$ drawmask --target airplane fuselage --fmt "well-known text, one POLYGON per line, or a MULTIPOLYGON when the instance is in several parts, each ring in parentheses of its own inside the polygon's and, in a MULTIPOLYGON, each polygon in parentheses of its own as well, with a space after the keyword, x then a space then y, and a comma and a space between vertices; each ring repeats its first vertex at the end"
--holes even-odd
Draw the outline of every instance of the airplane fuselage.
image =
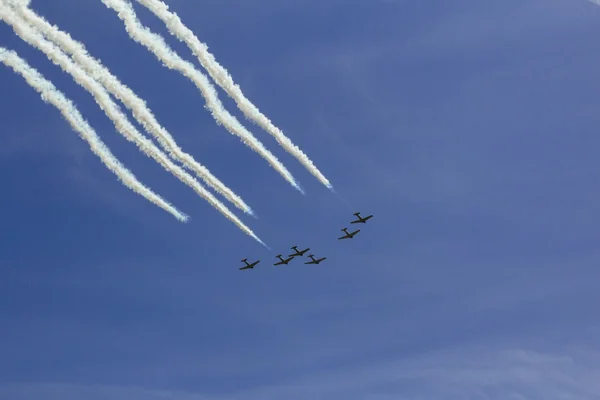
POLYGON ((366 217, 361 217, 359 212, 354 214, 358 219, 356 220, 351 222, 351 224, 361 223, 365 223, 374 216, 372 215, 370 215, 366 217))
POLYGON ((291 249, 292 249, 296 252, 287 256, 290 257, 292 257, 303 256, 306 252, 310 250, 310 248, 307 248, 303 250, 298 250, 297 246, 292 246, 291 249))
POLYGON ((346 235, 338 238, 339 240, 344 239, 352 239, 359 231, 360 233, 360 229, 353 232, 348 232, 347 229, 342 229, 342 231, 346 233, 346 235))
POLYGON ((306 249, 302 251, 297 251, 296 253, 289 255, 291 257, 302 256, 310 249, 306 249))
POLYGON ((273 265, 277 265, 288 264, 293 258, 293 256, 288 257, 290 258, 284 259, 280 256, 277 257, 281 260, 273 265))
POLYGON ((255 262, 251 264, 250 264, 245 260, 241 260, 247 265, 238 269, 243 270, 248 269, 252 269, 261 261, 259 260, 258 260, 255 262))

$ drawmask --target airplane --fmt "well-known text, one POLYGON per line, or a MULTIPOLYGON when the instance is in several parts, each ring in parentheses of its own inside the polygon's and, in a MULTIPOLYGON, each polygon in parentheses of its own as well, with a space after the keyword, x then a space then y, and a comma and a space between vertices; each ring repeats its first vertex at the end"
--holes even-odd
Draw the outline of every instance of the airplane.
POLYGON ((295 253, 288 256, 290 256, 291 257, 302 256, 311 248, 307 248, 303 250, 299 251, 297 247, 298 246, 292 246, 291 248, 295 250, 295 253))
POLYGON ((338 238, 338 240, 345 239, 352 239, 359 231, 360 233, 360 229, 357 230, 351 233, 347 231, 347 228, 343 228, 341 231, 345 232, 347 234, 343 236, 338 238))
POLYGON ((305 264, 318 264, 327 258, 325 257, 319 259, 315 259, 313 254, 308 255, 308 257, 313 261, 305 262, 305 264))
POLYGON ((281 254, 275 256, 281 260, 281 261, 278 262, 272 265, 280 265, 284 264, 288 265, 287 264, 295 257, 291 256, 284 260, 281 254))
POLYGON ((361 217, 359 212, 357 212, 352 215, 355 215, 358 219, 349 223, 353 224, 360 223, 365 223, 374 216, 372 215, 370 215, 366 217, 361 217))
POLYGON ((253 269, 260 261, 259 259, 251 264, 250 265, 247 261, 247 259, 242 259, 241 262, 243 262, 247 265, 238 269, 242 270, 249 269, 253 269))

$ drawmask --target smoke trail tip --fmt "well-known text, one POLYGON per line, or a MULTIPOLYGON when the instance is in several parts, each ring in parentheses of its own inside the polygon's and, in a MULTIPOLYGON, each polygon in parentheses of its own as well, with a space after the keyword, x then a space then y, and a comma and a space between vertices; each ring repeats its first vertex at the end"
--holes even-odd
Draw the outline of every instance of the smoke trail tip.
POLYGON ((185 223, 189 222, 190 217, 187 215, 182 213, 176 217, 180 222, 185 223))
POLYGON ((259 243, 270 251, 271 251, 273 250, 260 239, 257 236, 253 235, 253 238, 259 242, 259 243))
POLYGON ((243 207, 243 212, 251 216, 255 217, 256 215, 253 209, 252 208, 244 204, 243 207))
POLYGON ((294 188, 300 192, 301 194, 305 196, 306 194, 304 190, 299 184, 295 183, 294 184, 294 188))

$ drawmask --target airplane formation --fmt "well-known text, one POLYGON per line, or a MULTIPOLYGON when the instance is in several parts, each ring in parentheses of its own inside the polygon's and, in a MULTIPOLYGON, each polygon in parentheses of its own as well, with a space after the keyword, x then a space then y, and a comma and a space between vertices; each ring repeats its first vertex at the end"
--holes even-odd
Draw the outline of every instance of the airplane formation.
MULTIPOLYGON (((272 266, 286 265, 296 257, 301 257, 311 249, 307 248, 303 250, 299 250, 297 245, 295 245, 290 248, 295 252, 289 255, 284 259, 282 254, 275 255, 279 261, 275 262, 272 266)), ((346 234, 338 238, 338 240, 351 239, 360 232, 360 228, 352 232, 348 232, 348 228, 345 227, 340 230, 346 234)), ((353 214, 357 219, 350 222, 350 224, 365 223, 374 216, 370 215, 362 218, 359 211, 353 214)), ((240 261, 246 264, 239 270, 253 269, 256 265, 260 263, 260 260, 250 263, 245 258, 240 261)), ((327 257, 323 257, 318 259, 314 259, 314 254, 308 254, 307 256, 311 260, 303 264, 318 264, 327 259, 327 257)))

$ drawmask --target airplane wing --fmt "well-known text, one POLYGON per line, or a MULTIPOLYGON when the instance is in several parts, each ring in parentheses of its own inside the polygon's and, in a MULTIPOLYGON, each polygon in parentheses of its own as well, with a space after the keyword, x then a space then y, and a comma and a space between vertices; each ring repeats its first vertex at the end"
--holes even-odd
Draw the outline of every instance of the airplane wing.
POLYGON ((365 223, 373 217, 373 215, 370 215, 366 217, 358 217, 357 215, 357 219, 353 221, 349 222, 352 224, 361 223, 365 223))

